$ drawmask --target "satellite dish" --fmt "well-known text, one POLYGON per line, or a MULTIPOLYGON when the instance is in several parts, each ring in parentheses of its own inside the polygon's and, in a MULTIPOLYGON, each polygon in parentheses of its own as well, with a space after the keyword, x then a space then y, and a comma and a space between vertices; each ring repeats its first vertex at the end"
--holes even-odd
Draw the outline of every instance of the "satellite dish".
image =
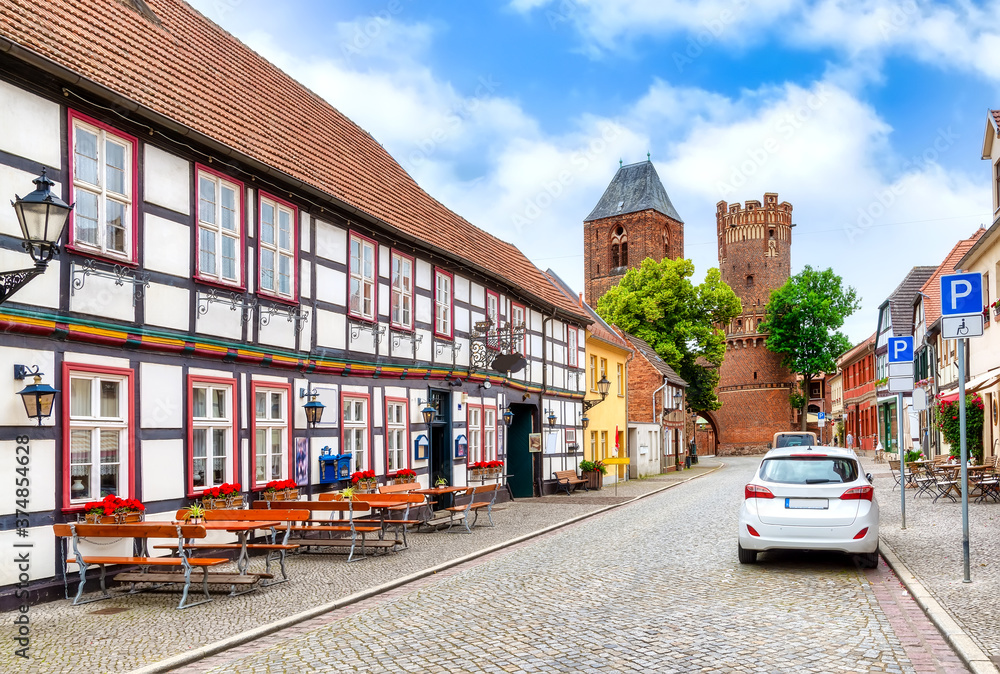
POLYGON ((514 353, 512 354, 504 354, 496 356, 491 364, 491 368, 495 371, 502 373, 512 372, 512 373, 521 371, 527 364, 527 360, 520 354, 514 353))

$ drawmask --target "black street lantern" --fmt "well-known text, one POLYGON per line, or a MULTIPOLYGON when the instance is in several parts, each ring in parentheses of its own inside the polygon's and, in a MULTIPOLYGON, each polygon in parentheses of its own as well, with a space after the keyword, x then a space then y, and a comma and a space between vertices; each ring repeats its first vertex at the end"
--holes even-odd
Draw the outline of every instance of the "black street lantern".
POLYGON ((673 398, 674 400, 674 409, 681 409, 681 403, 683 395, 679 390, 674 392, 673 398))
POLYGON ((54 183, 46 177, 44 168, 42 174, 32 182, 37 186, 34 191, 22 198, 15 195, 16 200, 11 203, 16 213, 23 237, 22 245, 36 265, 32 268, 0 273, 0 304, 34 277, 44 272, 48 263, 57 251, 58 244, 73 206, 68 205, 50 191, 54 183))
POLYGON ((590 421, 588 417, 584 415, 581 419, 581 425, 583 430, 587 429, 590 421))
POLYGON ((311 428, 315 428, 317 424, 321 421, 325 405, 315 399, 319 395, 318 391, 313 390, 306 393, 304 396, 310 398, 309 402, 305 403, 303 406, 307 421, 311 428))
POLYGON ((553 410, 549 410, 549 414, 548 414, 547 418, 550 428, 555 426, 557 418, 553 410))
POLYGON ((607 396, 609 392, 611 383, 607 378, 606 375, 602 375, 601 379, 597 384, 599 392, 603 401, 607 396))
POLYGON ((505 426, 509 427, 513 420, 514 415, 509 407, 503 412, 502 416, 505 424, 505 426))
MULTIPOLYGON (((430 405, 429 400, 421 410, 421 413, 425 423, 430 424, 433 420, 436 413, 436 409, 430 405)), ((422 401, 418 400, 418 404, 422 404, 422 401)))
POLYGON ((22 379, 29 374, 34 376, 34 382, 18 392, 22 399, 27 416, 32 419, 36 419, 40 427, 43 419, 51 416, 55 397, 59 391, 46 384, 41 384, 41 377, 43 373, 39 372, 37 366, 33 372, 27 372, 25 366, 15 365, 15 378, 22 379))

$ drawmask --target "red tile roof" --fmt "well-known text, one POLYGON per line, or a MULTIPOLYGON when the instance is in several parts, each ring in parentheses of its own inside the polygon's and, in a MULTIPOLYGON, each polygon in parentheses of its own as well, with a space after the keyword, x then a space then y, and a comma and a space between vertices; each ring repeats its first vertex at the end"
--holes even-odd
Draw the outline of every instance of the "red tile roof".
POLYGON ((449 253, 461 262, 470 263, 542 303, 579 316, 580 309, 560 294, 517 248, 477 228, 426 193, 372 137, 343 114, 180 0, 147 0, 147 4, 160 21, 159 27, 140 13, 129 0, 49 0, 41 5, 27 0, 0 0, 0 36, 151 110, 366 213, 389 226, 449 253))
POLYGON ((1000 110, 989 110, 992 116, 996 127, 1000 129, 1000 110))
POLYGON ((851 364, 858 356, 868 348, 874 348, 876 340, 876 334, 873 333, 870 337, 853 347, 838 358, 838 363, 843 369, 851 364))
POLYGON ((981 237, 986 230, 982 227, 969 238, 959 241, 954 247, 942 263, 922 286, 921 292, 924 296, 924 306, 925 326, 931 326, 941 315, 940 276, 954 273, 955 266, 981 237))

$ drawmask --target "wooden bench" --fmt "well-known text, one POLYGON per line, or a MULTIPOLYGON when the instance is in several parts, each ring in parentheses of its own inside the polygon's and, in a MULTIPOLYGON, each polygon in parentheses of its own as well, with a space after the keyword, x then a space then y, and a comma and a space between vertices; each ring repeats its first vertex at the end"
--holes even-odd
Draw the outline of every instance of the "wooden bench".
POLYGON ((378 488, 378 494, 394 494, 407 492, 421 488, 420 482, 407 482, 409 483, 404 483, 388 485, 383 485, 378 488))
MULTIPOLYGON (((362 559, 368 550, 394 551, 398 545, 403 544, 401 540, 380 538, 376 540, 368 540, 367 534, 372 533, 382 534, 383 530, 381 525, 355 524, 354 511, 368 512, 372 509, 365 501, 296 501, 295 510, 309 510, 311 515, 308 520, 298 525, 285 525, 277 528, 278 531, 294 532, 294 537, 286 539, 288 543, 295 543, 307 551, 311 548, 337 550, 348 549, 348 562, 356 561, 354 554, 359 542, 362 559), (319 512, 328 513, 329 520, 321 520, 311 517, 319 512)), ((280 508, 281 502, 255 501, 251 505, 252 510, 266 510, 280 508)))
MULTIPOLYGON (((476 526, 480 511, 485 510, 488 516, 491 527, 496 525, 492 519, 492 510, 499 487, 499 483, 492 483, 468 488, 463 494, 469 499, 466 503, 443 509, 449 513, 449 523, 448 532, 451 533, 452 525, 456 522, 461 521, 465 528, 465 532, 455 531, 461 533, 471 533, 472 527, 476 526), (469 522, 469 515, 475 513, 475 518, 470 526, 469 522)), ((460 495, 456 493, 456 500, 460 495)))
MULTIPOLYGON (((180 547, 188 539, 204 539, 208 533, 203 526, 164 523, 93 524, 69 523, 53 525, 54 535, 72 541, 73 554, 79 567, 80 583, 72 605, 79 605, 112 598, 106 586, 106 567, 110 565, 138 566, 141 571, 127 571, 114 576, 116 581, 132 583, 128 595, 138 592, 135 586, 136 582, 167 583, 183 583, 182 595, 177 608, 182 609, 212 601, 208 591, 210 567, 230 562, 225 558, 191 558, 183 547, 178 548, 179 554, 174 557, 153 557, 148 554, 147 538, 177 538, 180 547), (130 556, 83 555, 79 548, 80 539, 110 539, 130 538, 139 541, 139 554, 130 556), (88 569, 93 566, 100 566, 100 578, 101 596, 85 600, 82 599, 88 569), (202 569, 202 587, 204 598, 196 602, 187 602, 191 581, 191 573, 196 568, 202 569), (179 569, 178 573, 150 573, 150 567, 171 567, 179 569)), ((64 555, 64 578, 68 572, 69 552, 67 548, 64 555)), ((259 576, 246 576, 242 582, 257 582, 259 576)), ((226 575, 228 580, 211 582, 232 582, 226 575)))
MULTIPOLYGON (((281 542, 277 543, 277 531, 272 528, 270 535, 271 543, 248 543, 244 546, 239 543, 208 543, 204 544, 186 543, 184 547, 194 550, 203 549, 247 551, 256 550, 265 551, 265 574, 257 574, 265 581, 260 584, 266 586, 284 582, 289 579, 286 564, 286 552, 297 549, 299 545, 288 543, 289 532, 287 529, 281 542), (282 574, 282 580, 274 581, 270 571, 270 563, 277 561, 282 574)), ((236 521, 240 522, 271 521, 277 520, 288 523, 308 521, 310 511, 302 509, 271 510, 267 511, 238 509, 212 509, 204 511, 203 517, 207 521, 236 521)), ((176 511, 175 516, 176 520, 183 520, 189 516, 187 508, 176 511)), ((170 549, 176 551, 179 545, 173 543, 155 546, 155 549, 170 549)))
MULTIPOLYGON (((419 506, 430 505, 422 494, 397 493, 378 494, 378 502, 392 501, 399 504, 388 509, 392 514, 387 518, 384 513, 377 519, 367 517, 360 519, 355 518, 355 522, 359 524, 377 523, 386 528, 390 529, 397 534, 402 534, 403 546, 408 548, 407 532, 409 526, 420 526, 425 520, 410 517, 411 506, 419 506)), ((319 495, 320 502, 340 500, 341 495, 336 493, 328 493, 319 495)))
POLYGON ((581 484, 586 492, 588 489, 588 480, 578 477, 574 468, 569 470, 555 471, 553 474, 557 482, 557 488, 565 490, 568 496, 572 490, 578 488, 581 484))

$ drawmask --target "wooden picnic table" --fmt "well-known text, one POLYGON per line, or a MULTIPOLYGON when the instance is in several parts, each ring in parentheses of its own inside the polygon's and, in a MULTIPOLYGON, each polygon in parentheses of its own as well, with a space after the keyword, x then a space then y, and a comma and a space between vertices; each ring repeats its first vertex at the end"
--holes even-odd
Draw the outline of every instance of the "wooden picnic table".
MULTIPOLYGON (((247 545, 249 533, 257 529, 273 529, 283 523, 279 521, 244 521, 210 520, 204 522, 200 525, 207 531, 223 531, 236 534, 240 548, 240 552, 237 562, 237 567, 240 575, 246 575, 249 564, 249 558, 247 545)), ((183 524, 183 522, 175 521, 174 524, 183 524)))

